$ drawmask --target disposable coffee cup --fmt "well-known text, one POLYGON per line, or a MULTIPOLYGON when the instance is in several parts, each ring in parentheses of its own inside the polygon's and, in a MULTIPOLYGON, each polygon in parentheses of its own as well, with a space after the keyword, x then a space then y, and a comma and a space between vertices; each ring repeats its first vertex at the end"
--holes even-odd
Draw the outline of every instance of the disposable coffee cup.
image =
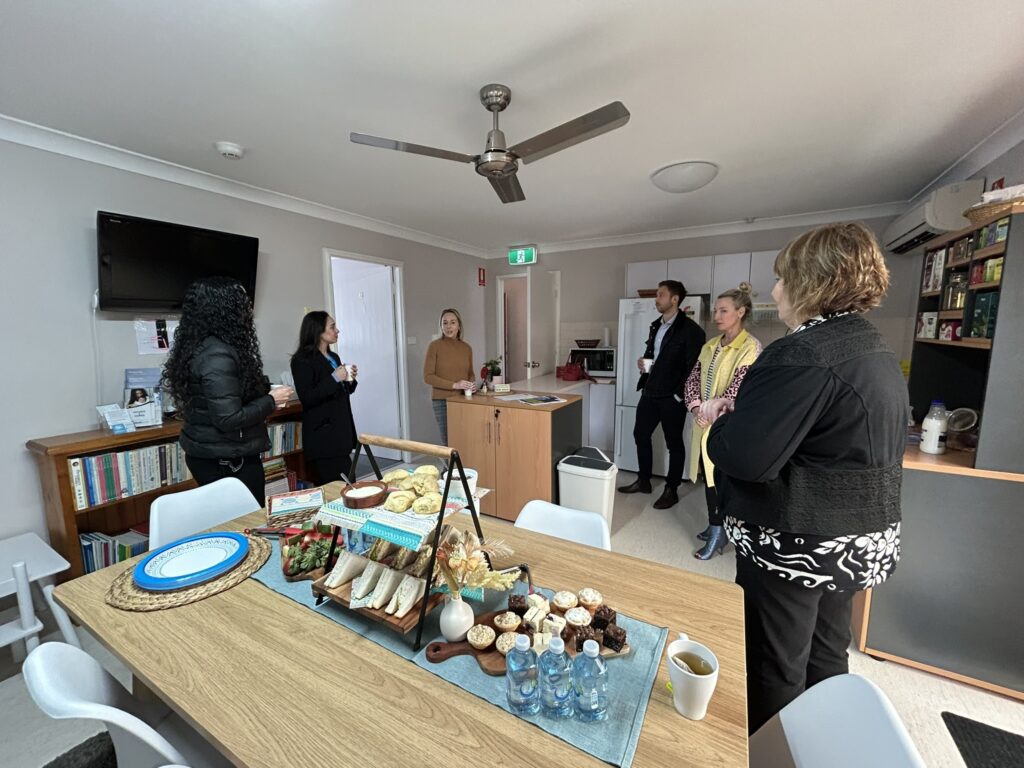
POLYGON ((645 358, 642 360, 643 372, 645 373, 649 373, 653 366, 654 360, 650 358, 645 358))
POLYGON ((672 687, 673 703, 678 713, 692 720, 701 720, 705 717, 708 705, 716 687, 719 673, 719 663, 717 657, 703 644, 690 640, 685 633, 679 633, 678 639, 669 644, 666 649, 666 662, 672 687), (675 659, 678 654, 697 656, 711 668, 706 674, 698 674, 683 668, 675 659))

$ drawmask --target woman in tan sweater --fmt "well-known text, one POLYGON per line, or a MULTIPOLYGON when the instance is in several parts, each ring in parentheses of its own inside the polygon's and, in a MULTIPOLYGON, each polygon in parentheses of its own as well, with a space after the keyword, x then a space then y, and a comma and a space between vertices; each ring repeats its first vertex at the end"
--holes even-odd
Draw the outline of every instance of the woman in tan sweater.
POLYGON ((472 349, 462 338, 462 321, 458 311, 450 307, 442 311, 439 323, 442 337, 431 342, 427 350, 424 368, 424 382, 432 387, 432 401, 434 413, 440 430, 442 444, 447 446, 447 397, 455 390, 473 390, 475 375, 472 359, 472 349))

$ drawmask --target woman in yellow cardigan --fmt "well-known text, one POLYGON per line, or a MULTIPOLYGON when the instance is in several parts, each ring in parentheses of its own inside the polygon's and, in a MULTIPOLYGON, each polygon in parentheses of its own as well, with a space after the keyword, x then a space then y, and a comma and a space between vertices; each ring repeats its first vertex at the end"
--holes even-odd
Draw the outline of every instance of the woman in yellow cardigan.
POLYGON ((714 321, 721 334, 708 341, 701 350, 698 361, 690 373, 685 386, 685 399, 688 410, 693 414, 695 424, 692 434, 690 452, 690 478, 696 483, 698 467, 702 465, 705 478, 709 525, 698 537, 707 543, 693 555, 699 559, 706 560, 722 552, 727 541, 714 480, 714 466, 705 454, 708 430, 712 422, 723 412, 731 409, 744 376, 762 350, 762 344, 743 328, 752 311, 750 286, 744 282, 738 289, 728 290, 717 297, 714 308, 714 321))

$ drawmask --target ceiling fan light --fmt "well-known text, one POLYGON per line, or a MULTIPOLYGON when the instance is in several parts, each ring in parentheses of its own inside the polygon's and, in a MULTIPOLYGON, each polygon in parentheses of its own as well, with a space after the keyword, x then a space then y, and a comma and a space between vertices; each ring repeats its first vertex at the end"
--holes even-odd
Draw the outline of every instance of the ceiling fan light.
POLYGON ((658 188, 666 192, 675 193, 684 193, 696 191, 710 183, 717 176, 719 168, 716 164, 705 161, 685 161, 666 165, 656 169, 650 174, 651 181, 658 188))

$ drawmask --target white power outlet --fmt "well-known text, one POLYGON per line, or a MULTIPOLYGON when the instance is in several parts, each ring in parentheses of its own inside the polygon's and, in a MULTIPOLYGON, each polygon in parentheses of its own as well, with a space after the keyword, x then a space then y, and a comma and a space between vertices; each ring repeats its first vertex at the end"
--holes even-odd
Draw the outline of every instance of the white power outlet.
POLYGON ((414 336, 411 336, 407 337, 407 344, 410 345, 416 345, 417 343, 417 338, 414 336))

